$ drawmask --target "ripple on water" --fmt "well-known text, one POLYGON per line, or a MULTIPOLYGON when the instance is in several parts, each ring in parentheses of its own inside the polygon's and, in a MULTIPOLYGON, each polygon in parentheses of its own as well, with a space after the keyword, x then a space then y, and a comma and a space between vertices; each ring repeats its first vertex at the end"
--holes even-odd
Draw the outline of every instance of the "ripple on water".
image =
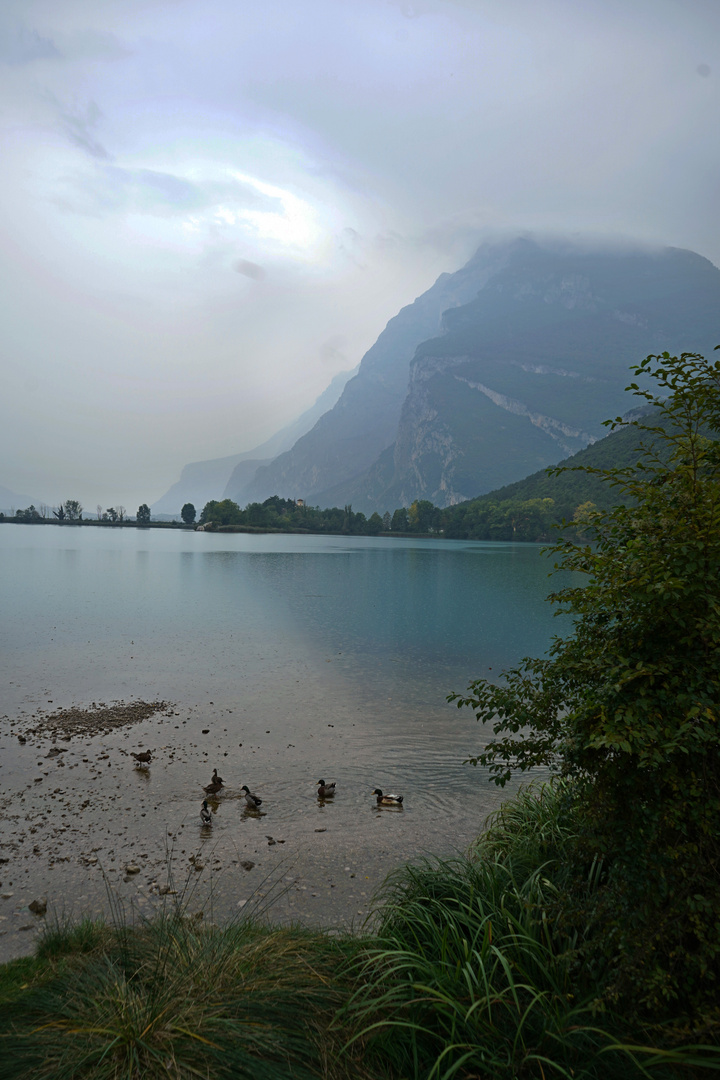
POLYGON ((11 669, 0 728, 3 797, 0 803, 0 837, 10 862, 0 864, 1 891, 14 894, 0 901, 0 956, 28 949, 28 902, 47 894, 49 913, 107 910, 107 890, 146 911, 168 901, 167 874, 192 891, 192 905, 210 905, 218 917, 229 917, 275 895, 274 917, 340 925, 369 910, 371 893, 398 862, 429 852, 449 854, 468 845, 503 795, 462 760, 477 749, 483 735, 470 713, 447 705, 445 695, 481 674, 542 650, 558 625, 543 606, 547 568, 534 549, 499 545, 395 543, 347 538, 206 536, 199 534, 0 526, 0 587, 8 610, 23 610, 23 620, 0 626, 0 647, 11 669), (175 702, 172 714, 144 720, 130 729, 60 743, 66 752, 47 759, 51 740, 36 735, 20 746, 14 724, 30 728, 36 709, 138 699, 175 702), (213 810, 213 827, 202 836, 199 810, 214 767, 227 782, 213 810), (371 793, 375 787, 404 794, 403 810, 379 810, 371 793), (239 791, 244 782, 263 799, 262 815, 249 814, 239 791), (318 801, 315 782, 321 777, 339 782, 335 799, 318 801), (153 748, 151 769, 134 769, 129 752, 153 748), (124 873, 130 860, 140 871, 124 873))

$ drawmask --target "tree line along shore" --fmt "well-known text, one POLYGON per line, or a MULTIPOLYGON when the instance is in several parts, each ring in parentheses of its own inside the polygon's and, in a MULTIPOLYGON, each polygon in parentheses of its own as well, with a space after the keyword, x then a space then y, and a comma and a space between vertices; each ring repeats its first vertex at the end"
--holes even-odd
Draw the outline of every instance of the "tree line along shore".
MULTIPOLYGON (((274 532, 371 536, 433 536, 438 538, 541 542, 551 540, 555 527, 563 523, 564 515, 552 498, 499 501, 478 500, 455 507, 439 508, 427 500, 418 500, 409 507, 396 509, 392 515, 388 511, 382 517, 376 512, 369 517, 349 506, 324 509, 302 505, 292 500, 273 496, 262 503, 250 503, 243 509, 231 500, 209 501, 197 521, 167 521, 146 520, 129 517, 111 519, 42 517, 32 506, 13 515, 0 515, 0 520, 9 523, 117 528, 139 527, 144 528, 198 529, 225 532, 274 532)), ((574 509, 566 528, 580 529, 587 515, 598 507, 587 500, 574 509)))
POLYGON ((181 521, 154 521, 147 503, 140 506, 135 517, 128 516, 124 507, 97 508, 94 515, 87 516, 78 500, 68 500, 57 508, 31 506, 12 515, 0 515, 0 520, 34 524, 97 525, 109 527, 200 528, 208 531, 239 532, 283 532, 375 536, 431 536, 439 538, 531 542, 547 542, 555 538, 560 527, 569 535, 582 535, 593 512, 608 510, 618 498, 618 490, 603 481, 603 471, 627 466, 637 454, 637 430, 629 424, 556 466, 545 470, 491 493, 442 509, 426 499, 416 499, 408 506, 367 516, 348 505, 323 509, 306 502, 274 495, 262 502, 251 502, 243 508, 230 499, 208 501, 199 514, 192 502, 185 503, 180 512, 181 521))

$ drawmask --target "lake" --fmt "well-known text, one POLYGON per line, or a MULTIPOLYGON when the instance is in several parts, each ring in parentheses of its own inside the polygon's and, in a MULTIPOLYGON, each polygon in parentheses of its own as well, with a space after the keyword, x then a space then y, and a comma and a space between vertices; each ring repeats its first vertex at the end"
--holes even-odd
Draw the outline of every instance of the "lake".
POLYGON ((544 598, 559 582, 548 578, 551 562, 536 545, 375 538, 194 533, 186 531, 7 525, 0 526, 1 644, 4 669, 0 768, 3 858, 0 868, 0 958, 28 950, 38 920, 26 912, 29 900, 47 894, 50 912, 73 915, 104 910, 110 895, 131 910, 152 911, 169 885, 187 891, 188 907, 218 919, 272 903, 272 917, 336 926, 362 923, 376 887, 394 866, 425 853, 444 855, 466 848, 503 796, 482 771, 462 763, 487 737, 469 712, 448 704, 445 696, 528 655, 540 654, 563 627, 544 598), (55 709, 132 700, 163 700, 173 707, 131 728, 57 744, 46 734, 17 739, 55 709), (213 829, 201 830, 198 812, 213 767, 227 782, 213 809, 213 829), (404 794, 402 810, 378 810, 370 793, 376 787, 404 794), (239 789, 245 783, 263 799, 262 816, 248 812, 239 789), (338 780, 338 795, 321 804, 314 785, 319 778, 338 780), (129 751, 153 749, 151 769, 136 769, 129 751))

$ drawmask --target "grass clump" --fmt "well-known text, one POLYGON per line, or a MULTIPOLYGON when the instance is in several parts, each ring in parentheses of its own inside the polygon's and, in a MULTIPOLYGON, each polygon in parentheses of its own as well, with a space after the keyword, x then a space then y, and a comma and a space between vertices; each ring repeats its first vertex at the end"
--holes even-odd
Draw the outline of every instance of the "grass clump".
MULTIPOLYGON (((639 1076, 667 1077, 694 1075, 705 1068, 720 1070, 720 1047, 676 1044, 659 1029, 639 1029, 598 1005, 596 989, 584 982, 577 969, 578 935, 566 933, 558 916, 569 871, 562 854, 573 841, 568 785, 556 784, 524 791, 496 814, 470 857, 426 861, 400 870, 388 881, 377 912, 380 922, 378 938, 358 959, 361 986, 353 996, 343 1016, 368 1043, 368 1051, 389 1065, 397 1076, 426 1080, 572 1077, 576 1080, 622 1080, 639 1076)), ((599 887, 599 866, 590 864, 585 874, 584 888, 589 896, 599 887)))
POLYGON ((82 955, 100 951, 104 946, 110 944, 113 934, 112 928, 102 921, 83 918, 78 923, 57 921, 47 924, 36 946, 35 955, 39 961, 52 961, 59 960, 63 957, 82 955))
POLYGON ((201 1077, 265 1080, 365 1076, 357 1055, 346 1056, 344 1066, 336 1063, 342 1036, 330 1030, 335 1014, 347 995, 347 959, 358 948, 355 942, 295 928, 273 928, 248 920, 223 929, 204 927, 177 911, 136 928, 118 925, 93 934, 87 924, 67 930, 64 945, 60 928, 53 930, 39 949, 44 958, 44 976, 6 1004, 0 1023, 0 1051, 3 1080, 62 1080, 81 1077, 96 1080, 144 1080, 201 1077))
POLYGON ((4 1008, 16 1000, 27 988, 43 969, 44 965, 35 957, 21 957, 7 963, 0 965, 0 1015, 4 1008))

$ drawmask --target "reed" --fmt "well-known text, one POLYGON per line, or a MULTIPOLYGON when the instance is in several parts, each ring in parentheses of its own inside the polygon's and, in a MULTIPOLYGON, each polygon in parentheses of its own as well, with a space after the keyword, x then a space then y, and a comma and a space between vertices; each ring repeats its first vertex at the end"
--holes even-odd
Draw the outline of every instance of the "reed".
MULTIPOLYGON (((524 792, 495 815, 470 857, 428 860, 398 870, 387 883, 375 913, 379 925, 377 939, 356 961, 359 986, 341 1016, 367 1044, 366 1053, 389 1065, 395 1075, 425 1080, 571 1077, 575 1080, 626 1080, 631 1077, 677 1077, 720 1068, 720 1048, 708 1046, 663 1047, 656 1030, 647 1044, 641 1031, 628 1031, 621 1016, 598 1012, 594 988, 582 988, 573 963, 576 942, 561 932, 554 914, 567 871, 562 853, 573 837, 566 787, 555 785, 524 792)), ((596 889, 600 875, 596 864, 586 869, 585 890, 596 889)))

